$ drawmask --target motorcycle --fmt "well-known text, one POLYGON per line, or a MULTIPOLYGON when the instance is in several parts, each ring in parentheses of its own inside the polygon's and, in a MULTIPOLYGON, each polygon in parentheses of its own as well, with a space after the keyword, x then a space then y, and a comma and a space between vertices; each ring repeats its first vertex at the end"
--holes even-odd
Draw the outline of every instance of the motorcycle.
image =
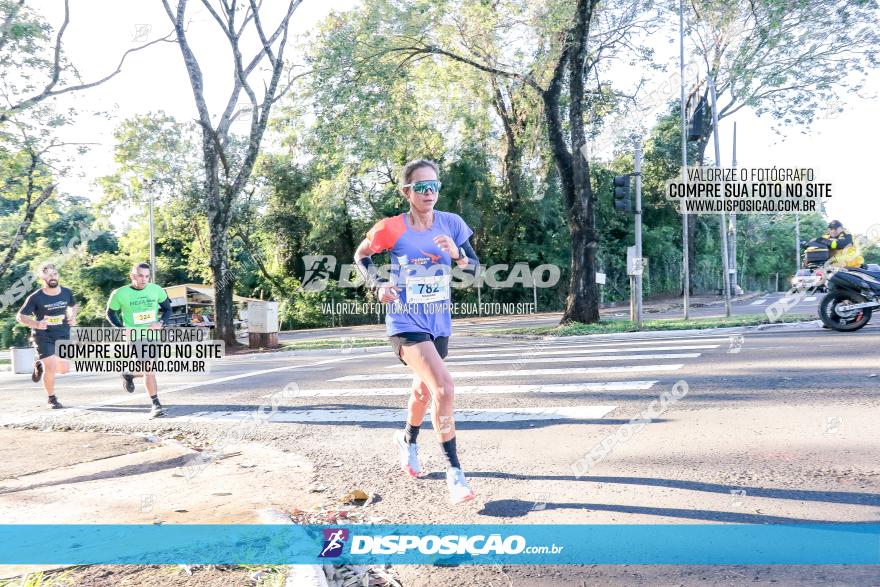
POLYGON ((819 308, 819 317, 826 326, 839 332, 852 332, 864 327, 870 320, 874 309, 880 307, 880 271, 874 271, 858 268, 842 268, 832 272, 827 282, 828 292, 821 302, 819 308))

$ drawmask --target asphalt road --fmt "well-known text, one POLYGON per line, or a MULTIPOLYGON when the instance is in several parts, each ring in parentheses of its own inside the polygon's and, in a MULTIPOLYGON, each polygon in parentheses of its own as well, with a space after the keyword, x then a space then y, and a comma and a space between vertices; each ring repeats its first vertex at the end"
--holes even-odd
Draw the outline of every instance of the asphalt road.
MULTIPOLYGON (((427 423, 419 440, 428 477, 415 481, 401 474, 389 439, 401 425, 410 375, 386 347, 253 355, 223 359, 205 376, 160 375, 160 394, 170 417, 148 421, 148 401, 139 381, 135 394, 125 394, 117 377, 75 374, 60 379, 57 392, 66 409, 52 412, 43 408, 44 391, 25 376, 0 373, 0 421, 5 425, 143 432, 164 436, 221 440, 261 408, 273 414, 266 422, 246 430, 247 439, 307 458, 330 508, 343 493, 358 487, 376 496, 371 514, 398 523, 764 523, 880 520, 880 438, 877 434, 880 323, 848 335, 805 324, 734 335, 650 333, 657 336, 532 340, 453 336, 448 364, 456 382, 458 443, 463 466, 478 496, 475 501, 454 508, 447 503, 441 454, 427 423), (620 431, 677 383, 687 393, 646 426, 612 443, 613 449, 587 470, 573 468, 592 448, 620 431)), ((620 583, 699 582, 687 567, 643 568, 631 574, 603 567, 544 569, 516 567, 503 571, 514 585, 577 585, 620 575, 620 583)), ((826 568, 771 568, 755 571, 758 579, 813 584, 826 568)), ((494 568, 477 568, 459 576, 450 570, 437 571, 447 584, 508 584, 494 568)), ((862 584, 880 583, 880 570, 850 569, 862 584)), ((718 584, 731 584, 730 575, 722 575, 718 584)))

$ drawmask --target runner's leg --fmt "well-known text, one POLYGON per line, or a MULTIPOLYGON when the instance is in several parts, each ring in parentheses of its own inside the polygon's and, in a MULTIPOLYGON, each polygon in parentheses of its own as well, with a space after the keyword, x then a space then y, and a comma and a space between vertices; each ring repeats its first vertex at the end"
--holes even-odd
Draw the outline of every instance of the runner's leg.
POLYGON ((407 425, 418 428, 422 423, 431 398, 430 392, 426 384, 417 376, 413 378, 410 397, 408 403, 408 410, 407 425))
POLYGON ((430 399, 430 393, 425 385, 418 377, 414 377, 408 404, 408 415, 404 429, 393 434, 394 444, 397 448, 402 469, 412 476, 417 478, 422 476, 421 465, 419 461, 417 440, 420 426, 424 418, 430 399))
POLYGON ((156 398, 158 391, 158 386, 156 378, 155 373, 145 373, 144 376, 146 389, 151 399, 156 398))
POLYGON ((401 347, 401 354, 406 363, 412 368, 415 374, 427 387, 431 394, 432 416, 432 423, 442 445, 443 451, 448 463, 446 474, 447 485, 452 503, 460 503, 474 498, 475 494, 470 487, 461 469, 457 456, 453 407, 454 393, 454 385, 450 374, 434 343, 428 341, 401 347))
POLYGON ((56 377, 58 358, 54 355, 41 358, 44 370, 42 379, 44 388, 46 391, 48 396, 54 396, 55 378, 56 377))
MULTIPOLYGON (((411 345, 401 347, 401 354, 406 362, 413 370, 415 374, 430 393, 432 409, 432 421, 435 431, 439 436, 441 443, 454 439, 455 435, 453 402, 454 396, 454 384, 446 366, 441 358, 432 342, 427 341, 411 345)), ((415 390, 411 397, 411 403, 415 394, 415 390)))

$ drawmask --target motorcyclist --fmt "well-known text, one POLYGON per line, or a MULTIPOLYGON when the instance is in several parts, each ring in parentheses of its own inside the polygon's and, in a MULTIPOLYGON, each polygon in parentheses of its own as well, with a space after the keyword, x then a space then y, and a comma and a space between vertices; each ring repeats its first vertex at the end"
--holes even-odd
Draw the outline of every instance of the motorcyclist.
POLYGON ((831 265, 839 267, 861 267, 864 263, 864 259, 860 251, 851 234, 847 232, 840 221, 836 220, 832 220, 828 225, 828 230, 817 240, 827 245, 829 248, 831 256, 829 261, 831 265))

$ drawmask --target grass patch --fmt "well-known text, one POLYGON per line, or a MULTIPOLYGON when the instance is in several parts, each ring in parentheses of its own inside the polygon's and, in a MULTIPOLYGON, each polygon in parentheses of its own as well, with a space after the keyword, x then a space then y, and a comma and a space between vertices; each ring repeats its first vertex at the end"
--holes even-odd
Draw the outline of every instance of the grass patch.
POLYGON ((0 365, 7 365, 11 364, 11 360, 7 359, 0 359, 0 365))
POLYGON ((345 349, 383 346, 388 344, 387 339, 379 338, 336 337, 335 337, 334 338, 316 339, 291 342, 282 342, 283 350, 306 350, 345 349))
MULTIPOLYGON (((728 318, 696 318, 688 320, 678 319, 663 319, 643 321, 641 329, 637 328, 634 322, 628 321, 611 321, 588 324, 575 322, 564 325, 489 330, 486 334, 515 334, 563 336, 622 333, 644 331, 663 331, 752 326, 766 324, 771 322, 765 313, 756 315, 736 316, 728 318)), ((781 318, 773 322, 793 323, 816 320, 817 316, 810 314, 784 314, 781 318)))

